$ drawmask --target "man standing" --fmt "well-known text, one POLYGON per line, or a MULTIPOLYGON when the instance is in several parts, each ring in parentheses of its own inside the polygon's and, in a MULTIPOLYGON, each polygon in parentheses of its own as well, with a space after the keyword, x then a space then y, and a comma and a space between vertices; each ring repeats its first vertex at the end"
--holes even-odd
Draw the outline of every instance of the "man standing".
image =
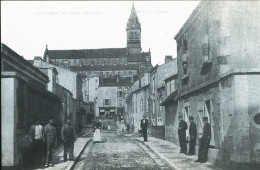
POLYGON ((194 155, 195 153, 195 147, 197 135, 197 131, 196 124, 194 122, 194 118, 191 116, 189 116, 190 125, 189 127, 190 141, 189 146, 189 150, 188 155, 194 155))
POLYGON ((178 132, 180 147, 180 153, 188 154, 187 153, 187 148, 186 141, 186 137, 187 123, 183 120, 182 116, 178 116, 179 121, 180 121, 179 123, 178 132))
POLYGON ((66 121, 66 122, 62 127, 61 132, 61 136, 64 143, 64 161, 67 161, 67 150, 69 150, 69 159, 70 161, 74 161, 74 157, 73 153, 74 149, 74 141, 76 140, 76 136, 74 127, 70 124, 71 120, 69 117, 66 121))
POLYGON ((203 134, 201 139, 200 140, 199 150, 198 155, 198 159, 194 162, 198 162, 203 163, 207 162, 207 158, 208 150, 210 142, 211 136, 211 127, 209 123, 208 122, 208 117, 203 117, 204 126, 203 127, 203 134))
POLYGON ((52 152, 57 139, 56 130, 54 126, 53 127, 54 121, 54 120, 52 117, 49 121, 49 123, 44 127, 45 137, 46 137, 47 151, 46 162, 45 167, 52 166, 54 165, 50 163, 52 159, 52 152))
POLYGON ((148 123, 148 119, 146 119, 146 115, 143 115, 143 119, 141 121, 141 127, 143 135, 144 141, 145 142, 147 142, 147 135, 148 123))
POLYGON ((38 168, 39 165, 42 169, 44 165, 44 157, 43 153, 44 149, 43 150, 44 142, 44 130, 42 126, 40 124, 38 119, 37 118, 34 122, 34 124, 30 127, 29 134, 30 137, 32 142, 32 153, 33 158, 34 168, 38 168))

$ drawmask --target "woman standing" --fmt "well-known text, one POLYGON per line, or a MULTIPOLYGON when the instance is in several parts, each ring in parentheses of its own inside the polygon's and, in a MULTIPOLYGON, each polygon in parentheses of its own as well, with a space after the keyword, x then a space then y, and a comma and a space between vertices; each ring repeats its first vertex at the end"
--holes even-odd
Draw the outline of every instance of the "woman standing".
POLYGON ((94 143, 97 142, 101 142, 101 128, 102 126, 101 122, 97 116, 96 121, 94 125, 94 140, 93 138, 94 143))

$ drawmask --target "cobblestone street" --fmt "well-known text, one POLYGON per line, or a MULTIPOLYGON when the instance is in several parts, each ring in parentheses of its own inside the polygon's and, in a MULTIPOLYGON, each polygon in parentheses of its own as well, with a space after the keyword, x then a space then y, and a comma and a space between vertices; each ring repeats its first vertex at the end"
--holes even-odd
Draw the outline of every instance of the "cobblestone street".
POLYGON ((75 166, 74 169, 78 170, 83 169, 170 169, 166 164, 147 149, 137 142, 121 136, 119 136, 113 133, 106 133, 102 132, 102 143, 95 143, 91 142, 86 148, 81 157, 79 161, 75 166))

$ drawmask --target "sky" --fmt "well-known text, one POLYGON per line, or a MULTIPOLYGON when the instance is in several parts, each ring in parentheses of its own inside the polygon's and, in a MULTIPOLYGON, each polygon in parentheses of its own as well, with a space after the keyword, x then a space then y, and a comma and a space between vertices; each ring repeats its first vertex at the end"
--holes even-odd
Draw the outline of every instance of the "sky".
MULTIPOLYGON (((126 25, 133 5, 133 1, 1 1, 1 42, 8 46, 27 60, 31 60, 36 56, 42 56, 47 44, 49 50, 84 49, 117 48, 126 48, 126 25)), ((199 1, 134 1, 134 5, 141 25, 141 37, 142 49, 144 52, 151 51, 152 65, 163 64, 165 55, 172 55, 174 59, 177 55, 176 48, 176 44, 174 37, 178 32, 199 3, 199 1)))

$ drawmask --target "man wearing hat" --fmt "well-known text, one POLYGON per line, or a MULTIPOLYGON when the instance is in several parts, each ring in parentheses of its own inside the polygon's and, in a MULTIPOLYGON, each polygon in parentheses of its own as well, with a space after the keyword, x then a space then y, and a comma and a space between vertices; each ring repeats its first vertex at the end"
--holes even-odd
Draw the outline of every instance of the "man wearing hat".
POLYGON ((44 127, 45 137, 46 137, 47 151, 46 162, 45 167, 52 166, 54 165, 52 163, 51 165, 52 156, 52 152, 57 139, 56 130, 54 126, 53 127, 54 122, 54 118, 50 118, 49 123, 44 127))
POLYGON ((147 135, 148 123, 148 119, 146 119, 146 115, 143 115, 143 119, 141 121, 141 127, 143 135, 144 141, 145 142, 147 142, 147 135))
POLYGON ((180 121, 179 123, 178 132, 180 147, 180 153, 188 154, 187 153, 187 148, 186 141, 186 137, 187 123, 183 120, 182 116, 178 116, 179 121, 180 121))
POLYGON ((203 163, 207 162, 207 158, 208 150, 210 142, 211 136, 211 127, 209 123, 208 122, 208 117, 203 117, 204 126, 203 127, 203 134, 201 139, 200 140, 199 150, 198 155, 198 159, 194 162, 198 162, 203 163))
POLYGON ((190 139, 189 148, 188 155, 194 155, 195 153, 195 147, 197 135, 197 130, 195 122, 194 124, 194 120, 193 116, 189 116, 190 125, 189 128, 190 139))

